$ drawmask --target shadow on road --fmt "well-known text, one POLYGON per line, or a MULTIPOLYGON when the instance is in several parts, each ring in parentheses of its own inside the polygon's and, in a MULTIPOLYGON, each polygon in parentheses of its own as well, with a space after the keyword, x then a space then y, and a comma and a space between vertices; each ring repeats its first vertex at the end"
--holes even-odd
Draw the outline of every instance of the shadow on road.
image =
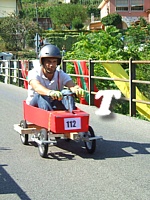
MULTIPOLYGON (((77 142, 72 140, 68 141, 61 139, 59 139, 56 145, 51 145, 48 150, 48 154, 47 159, 54 159, 59 161, 76 160, 76 156, 78 156, 85 159, 89 159, 102 160, 110 158, 117 158, 133 156, 140 154, 150 154, 150 143, 141 143, 125 141, 102 140, 97 140, 96 143, 96 150, 93 154, 89 154, 86 149, 84 143, 85 142, 77 142)), ((38 145, 34 142, 30 141, 28 145, 26 145, 30 148, 36 148, 38 154, 38 145)), ((5 149, 8 150, 10 149, 5 149)))
POLYGON ((50 153, 48 153, 48 158, 52 159, 56 159, 60 161, 69 160, 74 160, 76 155, 82 157, 82 158, 100 160, 100 159, 115 158, 126 157, 133 156, 137 154, 150 154, 150 143, 139 143, 133 142, 119 141, 105 140, 101 141, 97 140, 97 144, 95 153, 93 154, 89 154, 86 150, 83 142, 76 142, 71 140, 70 142, 67 142, 63 140, 59 140, 57 144, 57 147, 60 148, 59 151, 55 151, 52 146, 48 149, 50 149, 50 153))
POLYGON ((6 193, 6 199, 8 194, 11 195, 17 195, 18 198, 17 199, 31 200, 19 186, 11 177, 5 170, 4 167, 8 165, 0 165, 0 196, 1 194, 5 195, 6 193))
POLYGON ((124 141, 120 141, 104 140, 103 142, 98 144, 97 149, 97 151, 95 155, 94 156, 95 159, 100 159, 113 158, 117 158, 124 157, 133 156, 137 154, 150 154, 150 143, 140 143, 124 141), (149 148, 149 152, 148 150, 149 148))

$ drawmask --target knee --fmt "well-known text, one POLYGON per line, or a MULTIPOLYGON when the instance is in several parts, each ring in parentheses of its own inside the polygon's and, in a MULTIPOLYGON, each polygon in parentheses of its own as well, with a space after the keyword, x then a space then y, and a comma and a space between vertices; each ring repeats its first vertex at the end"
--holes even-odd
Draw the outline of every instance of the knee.
POLYGON ((39 108, 49 111, 50 110, 48 106, 49 105, 44 104, 37 107, 39 107, 39 108))
POLYGON ((49 111, 52 110, 51 103, 50 104, 50 100, 48 97, 47 100, 45 96, 43 97, 44 96, 40 96, 40 98, 38 102, 38 107, 45 110, 49 111))
POLYGON ((38 106, 40 108, 48 111, 52 110, 50 105, 46 102, 41 102, 43 103, 39 103, 38 106))

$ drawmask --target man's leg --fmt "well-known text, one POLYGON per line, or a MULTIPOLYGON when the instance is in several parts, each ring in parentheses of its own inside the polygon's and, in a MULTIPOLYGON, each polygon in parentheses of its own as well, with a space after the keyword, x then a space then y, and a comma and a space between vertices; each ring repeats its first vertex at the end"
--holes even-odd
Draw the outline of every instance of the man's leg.
POLYGON ((30 105, 39 107, 40 108, 48 111, 53 110, 51 104, 51 99, 47 96, 42 96, 38 94, 36 94, 33 98, 30 103, 30 105))

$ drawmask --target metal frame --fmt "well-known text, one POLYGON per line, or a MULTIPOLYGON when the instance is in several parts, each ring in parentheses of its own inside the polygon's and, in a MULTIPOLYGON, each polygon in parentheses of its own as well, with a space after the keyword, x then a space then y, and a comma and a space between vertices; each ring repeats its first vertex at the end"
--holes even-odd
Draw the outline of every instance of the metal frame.
MULTIPOLYGON (((119 61, 112 61, 92 60, 83 60, 89 64, 89 74, 88 76, 73 74, 69 74, 70 76, 75 77, 87 77, 89 80, 89 91, 87 91, 89 94, 89 105, 94 105, 94 95, 96 94, 94 91, 94 79, 105 80, 118 81, 125 82, 129 82, 130 91, 130 95, 129 99, 124 97, 121 98, 122 100, 129 101, 129 108, 130 106, 129 112, 130 116, 136 116, 136 102, 150 105, 150 101, 144 101, 136 99, 136 89, 135 89, 137 84, 150 84, 150 81, 144 80, 145 81, 140 80, 136 80, 136 64, 150 64, 150 61, 140 61, 132 60, 132 58, 128 59, 130 60, 123 61, 125 60, 119 61), (97 63, 117 63, 122 64, 124 63, 129 65, 129 79, 119 79, 107 77, 100 77, 94 76, 94 64, 97 63)), ((0 60, 0 66, 2 70, 8 70, 8 74, 0 73, 0 77, 7 77, 7 82, 4 82, 8 84, 13 84, 19 86, 19 87, 23 87, 23 82, 26 79, 22 78, 20 62, 21 61, 17 60, 17 67, 15 70, 13 64, 14 61, 7 61, 2 60, 1 62, 0 60), (14 76, 14 70, 18 71, 16 72, 17 76, 14 76), (14 77, 17 80, 15 84, 13 81, 14 77), (6 67, 5 68, 6 62, 8 67, 6 67)), ((62 68, 66 73, 67 67, 67 63, 72 63, 76 60, 62 60, 62 68)), ((29 63, 29 67, 31 63, 31 61, 30 60, 29 63)))

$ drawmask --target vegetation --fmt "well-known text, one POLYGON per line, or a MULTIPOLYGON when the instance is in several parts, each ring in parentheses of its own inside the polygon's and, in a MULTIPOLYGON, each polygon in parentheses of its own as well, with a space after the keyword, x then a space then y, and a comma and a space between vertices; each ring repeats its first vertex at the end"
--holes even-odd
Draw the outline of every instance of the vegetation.
POLYGON ((5 46, 7 50, 17 50, 15 51, 21 50, 25 48, 27 44, 29 45, 28 41, 29 42, 31 42, 31 41, 36 31, 37 33, 38 28, 37 24, 33 22, 33 21, 26 18, 27 19, 23 19, 18 16, 14 15, 16 14, 11 14, 11 15, 0 20, 0 35, 4 42, 5 42, 5 46))
MULTIPOLYGON (((49 1, 47 0, 43 2, 42 0, 22 0, 23 8, 23 10, 21 11, 23 15, 32 17, 32 18, 36 17, 38 10, 38 17, 50 17, 51 19, 50 13, 51 15, 51 9, 56 6, 61 5, 59 6, 65 5, 60 3, 62 2, 58 0, 53 0, 49 1)), ((100 10, 98 9, 98 5, 100 4, 102 0, 97 1, 93 0, 78 0, 76 1, 72 1, 72 3, 70 4, 64 4, 66 5, 64 6, 74 5, 74 6, 78 4, 78 6, 86 8, 88 17, 91 17, 91 13, 94 13, 94 16, 97 18, 101 17, 100 16, 100 10)), ((75 16, 77 16, 76 14, 75 16)))
POLYGON ((78 30, 78 31, 84 27, 84 24, 83 24, 81 19, 76 17, 75 17, 72 22, 72 26, 77 30, 78 30))
POLYGON ((122 22, 122 17, 117 13, 112 13, 114 14, 110 14, 105 17, 102 18, 101 22, 106 26, 112 25, 117 26, 119 26, 122 22))
MULTIPOLYGON (((72 22, 75 23, 75 21, 77 26, 77 22, 79 25, 83 24, 87 18, 87 15, 86 8, 80 5, 68 4, 63 4, 61 5, 55 6, 52 8, 50 16, 52 20, 54 25, 58 27, 62 27, 60 26, 64 25, 69 29, 73 28, 72 27, 72 22), (78 18, 78 22, 77 20, 78 18)), ((80 27, 82 26, 78 26, 80 27)))
MULTIPOLYGON (((66 54, 65 59, 86 60, 90 59, 95 60, 128 60, 131 56, 133 59, 142 60, 140 59, 146 60, 150 60, 150 47, 146 45, 146 55, 144 50, 140 51, 140 45, 144 37, 149 37, 149 27, 146 28, 146 32, 145 30, 144 33, 142 27, 134 26, 130 27, 126 33, 122 33, 120 30, 113 26, 109 26, 106 31, 102 30, 98 32, 86 34, 80 34, 78 41, 73 46, 72 50, 66 54), (134 38, 130 43, 131 36, 130 32, 132 32, 135 37, 135 41, 134 38), (124 50, 125 40, 128 48, 124 50), (135 36, 134 32, 139 32, 139 38, 137 33, 135 36)), ((149 65, 137 65, 137 70, 136 78, 139 80, 150 80, 150 75, 149 71, 150 69, 149 65)), ((102 90, 110 89, 117 89, 115 84, 111 81, 102 81, 96 80, 95 82, 98 88, 102 90)), ((129 110, 128 102, 123 101, 114 105, 114 111, 120 113, 124 114, 128 114, 129 110)), ((101 64, 94 64, 94 75, 96 76, 109 77, 106 71, 101 64)), ((150 99, 150 85, 142 85, 139 88, 146 97, 150 99)), ((74 69, 71 63, 67 71, 70 73, 74 73, 74 69)), ((122 65, 128 74, 128 65, 122 65)))

